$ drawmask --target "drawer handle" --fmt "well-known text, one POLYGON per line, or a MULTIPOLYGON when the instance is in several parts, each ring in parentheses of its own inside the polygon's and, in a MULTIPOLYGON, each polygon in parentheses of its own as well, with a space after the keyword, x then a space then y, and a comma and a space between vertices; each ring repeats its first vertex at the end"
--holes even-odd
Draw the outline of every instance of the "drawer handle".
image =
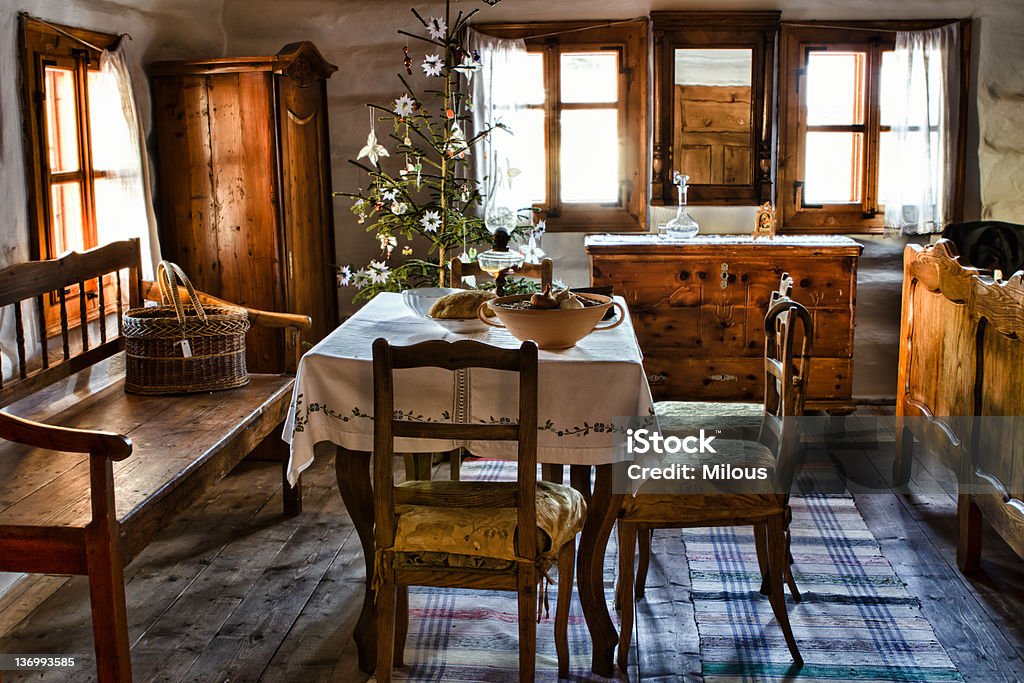
POLYGON ((737 381, 738 377, 734 375, 730 375, 716 374, 708 377, 709 380, 719 382, 732 382, 737 381))
POLYGON ((727 289, 729 282, 729 267, 728 263, 721 263, 721 270, 720 289, 727 289))
POLYGON ((648 382, 652 385, 658 385, 667 383, 668 379, 667 375, 663 373, 652 373, 647 375, 648 382))

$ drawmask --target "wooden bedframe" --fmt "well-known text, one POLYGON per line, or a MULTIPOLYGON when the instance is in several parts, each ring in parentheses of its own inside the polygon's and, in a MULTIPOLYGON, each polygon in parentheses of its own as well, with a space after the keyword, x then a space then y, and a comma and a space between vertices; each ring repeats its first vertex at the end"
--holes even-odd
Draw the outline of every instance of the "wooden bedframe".
POLYGON ((904 279, 897 406, 896 458, 893 475, 897 485, 909 481, 915 439, 929 448, 957 475, 959 524, 958 563, 964 572, 977 567, 981 548, 982 519, 987 520, 1014 550, 1024 558, 1024 442, 1017 427, 1024 419, 1000 416, 1024 416, 1024 272, 1018 272, 1005 281, 994 280, 987 271, 961 265, 953 242, 942 240, 930 247, 907 245, 904 256, 904 279))

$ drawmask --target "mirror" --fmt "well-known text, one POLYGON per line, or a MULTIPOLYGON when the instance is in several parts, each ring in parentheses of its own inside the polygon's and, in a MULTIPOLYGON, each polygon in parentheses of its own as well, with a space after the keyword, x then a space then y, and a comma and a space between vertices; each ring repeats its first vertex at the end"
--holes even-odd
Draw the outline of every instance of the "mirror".
POLYGON ((675 49, 673 103, 676 170, 689 175, 691 184, 718 185, 748 185, 752 183, 753 168, 751 151, 753 142, 752 103, 753 51, 749 49, 711 48, 675 49))
POLYGON ((775 164, 773 152, 775 53, 780 17, 779 11, 702 11, 674 10, 651 12, 654 52, 654 98, 656 109, 653 134, 651 197, 652 204, 676 204, 675 189, 670 181, 676 171, 689 176, 689 204, 757 206, 772 199, 775 164))

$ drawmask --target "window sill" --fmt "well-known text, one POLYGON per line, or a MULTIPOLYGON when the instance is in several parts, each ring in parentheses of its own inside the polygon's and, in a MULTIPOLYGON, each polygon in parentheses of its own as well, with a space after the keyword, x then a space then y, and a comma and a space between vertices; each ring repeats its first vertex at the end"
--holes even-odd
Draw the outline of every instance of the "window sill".
POLYGON ((778 228, 778 234, 793 235, 885 235, 885 228, 882 226, 850 226, 846 227, 840 226, 819 227, 807 226, 787 226, 778 228))
POLYGON ((622 208, 597 208, 569 207, 563 206, 558 216, 547 216, 545 219, 548 232, 642 232, 646 231, 646 216, 641 221, 622 208))

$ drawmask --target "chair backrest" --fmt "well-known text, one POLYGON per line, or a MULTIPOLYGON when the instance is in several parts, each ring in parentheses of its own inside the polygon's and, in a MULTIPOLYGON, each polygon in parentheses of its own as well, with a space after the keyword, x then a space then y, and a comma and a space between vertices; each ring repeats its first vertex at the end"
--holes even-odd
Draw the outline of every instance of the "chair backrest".
POLYGON ((784 274, 778 291, 773 292, 765 319, 766 338, 764 360, 765 382, 765 407, 761 433, 761 441, 776 448, 777 458, 776 472, 779 479, 786 487, 791 480, 795 457, 800 447, 800 431, 797 420, 804 412, 811 349, 813 337, 813 320, 808 309, 788 296, 792 289, 792 280, 784 274), (774 444, 766 443, 770 436, 774 444), (796 334, 799 325, 801 335, 796 334))
POLYGON ((436 340, 403 347, 392 346, 382 337, 373 343, 374 405, 374 454, 375 529, 377 548, 393 548, 395 537, 395 506, 399 504, 435 504, 450 507, 517 507, 519 533, 516 538, 516 554, 526 560, 536 560, 536 481, 538 349, 534 341, 525 342, 517 349, 504 349, 469 340, 450 342, 436 340), (483 497, 476 495, 460 498, 447 495, 432 498, 429 493, 413 492, 395 486, 393 472, 394 438, 459 440, 518 441, 517 486, 514 496, 507 491, 483 497), (519 373, 519 418, 515 423, 477 424, 438 422, 419 422, 395 419, 394 408, 395 371, 432 367, 453 371, 472 368, 482 368, 519 373))
MULTIPOLYGON (((534 264, 524 263, 512 269, 510 273, 500 275, 495 279, 498 296, 504 295, 504 285, 506 276, 520 276, 540 279, 542 289, 553 284, 553 263, 551 259, 543 259, 540 264, 534 264)), ((476 262, 465 263, 456 257, 449 262, 449 268, 450 278, 447 286, 455 288, 462 287, 464 277, 474 276, 478 277, 488 275, 476 262)))
POLYGON ((59 258, 15 264, 0 271, 0 310, 13 309, 17 365, 13 376, 5 381, 0 378, 0 407, 4 407, 36 391, 117 353, 124 348, 122 317, 125 306, 141 306, 141 257, 138 239, 113 242, 81 253, 73 252, 59 258), (107 316, 116 312, 116 330, 107 330, 107 316), (60 340, 57 346, 58 325, 60 340))

